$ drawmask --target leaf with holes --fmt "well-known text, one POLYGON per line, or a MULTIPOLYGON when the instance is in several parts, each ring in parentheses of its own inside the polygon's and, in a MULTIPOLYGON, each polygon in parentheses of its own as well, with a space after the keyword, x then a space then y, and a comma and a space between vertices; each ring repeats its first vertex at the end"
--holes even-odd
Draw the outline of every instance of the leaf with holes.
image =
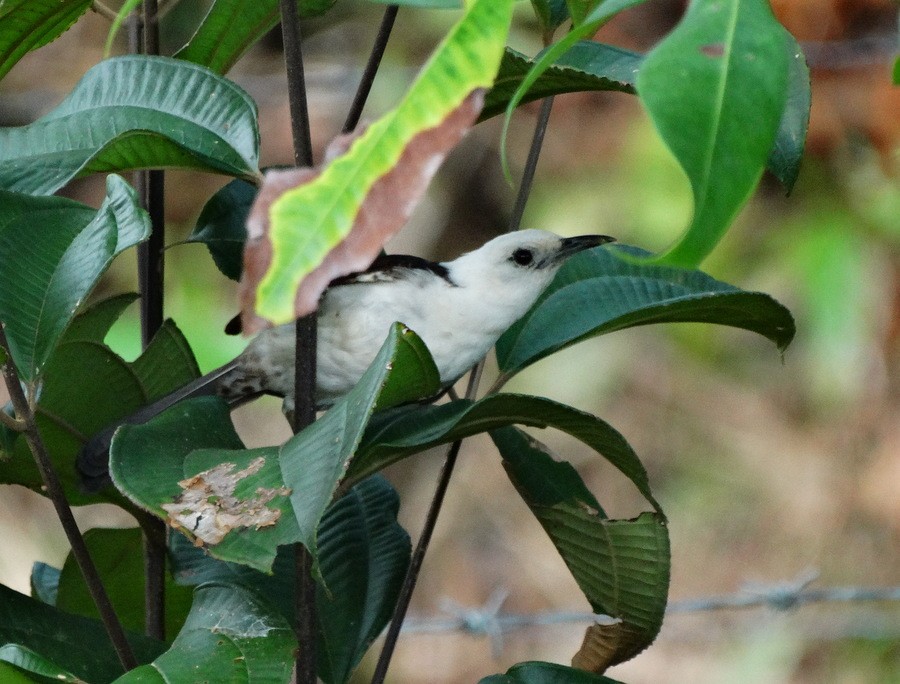
MULTIPOLYGON (((317 585, 319 676, 325 682, 345 682, 368 647, 385 626, 390 616, 409 562, 410 550, 409 537, 396 520, 400 500, 390 484, 379 475, 362 482, 332 504, 322 519, 320 535, 320 561, 324 583, 317 585)), ((251 588, 280 610, 289 623, 294 621, 295 554, 292 546, 280 546, 269 575, 239 564, 220 561, 194 546, 183 535, 171 535, 170 548, 176 582, 195 585, 215 581, 237 583, 251 588)))
POLYGON ((259 138, 255 104, 239 86, 198 65, 163 57, 127 56, 105 60, 90 69, 60 105, 37 121, 26 126, 0 129, 0 189, 35 194, 51 194, 73 179, 93 173, 164 167, 190 168, 257 180, 259 138))
POLYGON ((110 472, 118 488, 137 505, 162 518, 203 544, 215 558, 244 564, 265 572, 270 570, 279 546, 300 541, 309 547, 316 559, 319 524, 374 409, 434 395, 441 388, 437 371, 423 343, 412 332, 397 325, 356 387, 311 425, 280 447, 245 450, 231 423, 226 403, 216 397, 206 397, 180 403, 143 425, 124 425, 117 431, 111 445, 110 472))

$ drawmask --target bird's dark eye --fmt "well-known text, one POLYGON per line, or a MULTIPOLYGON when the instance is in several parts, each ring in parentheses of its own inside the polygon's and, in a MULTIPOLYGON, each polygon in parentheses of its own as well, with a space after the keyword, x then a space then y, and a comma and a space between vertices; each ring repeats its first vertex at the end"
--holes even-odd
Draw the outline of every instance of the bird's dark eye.
POLYGON ((531 250, 520 248, 513 252, 511 260, 520 265, 526 266, 532 263, 534 258, 533 252, 531 250))

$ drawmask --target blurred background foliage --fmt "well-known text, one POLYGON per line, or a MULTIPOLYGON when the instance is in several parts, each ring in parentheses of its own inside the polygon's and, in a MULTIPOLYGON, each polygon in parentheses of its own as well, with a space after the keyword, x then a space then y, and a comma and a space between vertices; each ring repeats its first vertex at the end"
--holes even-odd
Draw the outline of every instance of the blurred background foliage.
MULTIPOLYGON (((685 325, 630 330, 579 345, 534 366, 510 383, 510 391, 539 392, 601 415, 624 433, 646 465, 672 526, 672 599, 736 592, 746 582, 779 583, 815 567, 821 585, 900 585, 900 88, 890 84, 897 43, 897 4, 889 0, 772 0, 777 16, 802 43, 812 70, 813 105, 807 151, 797 186, 790 198, 768 177, 703 269, 721 280, 770 293, 789 307, 797 319, 798 336, 782 360, 764 340, 737 331, 685 325)), ((632 95, 591 93, 558 96, 524 225, 566 234, 607 233, 650 250, 665 248, 690 220, 690 188, 632 95)), ((900 608, 895 604, 833 604, 780 613, 765 609, 670 616, 653 649, 609 674, 628 682, 890 682, 900 669, 900 608)), ((469 440, 413 604, 416 614, 434 614, 445 596, 463 605, 480 606, 497 586, 509 589, 508 611, 583 610, 576 587, 547 539, 509 490, 488 440, 469 440)), ((476 246, 503 229, 515 197, 499 171, 497 120, 479 126, 448 160, 409 226, 391 244, 389 249, 443 260, 476 246)), ((345 1, 324 17, 303 24, 316 158, 342 122, 383 9, 376 5, 345 1)), ((567 662, 580 642, 583 626, 553 626, 507 634, 497 664, 488 643, 455 633, 401 638, 392 674, 395 682, 467 682, 526 658, 567 662)), ((174 245, 166 254, 166 311, 187 334, 204 372, 228 360, 246 343, 221 332, 235 311, 235 285, 219 275, 202 245, 174 245)), ((0 126, 30 122, 56 104, 101 54, 108 22, 90 13, 59 40, 23 58, 0 85, 0 126)), ((4 488, 0 500, 0 534, 7 542, 0 566, 3 582, 24 590, 34 559, 60 566, 66 549, 53 517, 21 514, 48 504, 18 488, 4 488)), ((259 103, 264 165, 287 164, 293 157, 278 31, 240 61, 230 75, 259 103)), ((367 111, 370 119, 391 105, 454 18, 454 13, 403 8, 367 111)), ((597 39, 644 52, 674 25, 686 5, 682 0, 652 0, 618 16, 597 39)), ((540 434, 539 438, 575 464, 614 517, 637 514, 639 503, 612 469, 560 434, 540 434)), ((185 239, 207 198, 225 181, 218 177, 172 171, 166 175, 167 242, 185 239)), ((402 492, 401 520, 415 537, 441 460, 436 454, 408 461, 387 473, 402 492)), ((279 442, 290 433, 274 399, 239 410, 235 419, 249 446, 279 442)), ((163 53, 170 54, 185 42, 207 5, 199 0, 181 0, 164 16, 163 53)), ((115 265, 94 296, 136 290, 134 258, 125 254, 115 265)), ((512 47, 531 54, 540 49, 539 34, 527 3, 519 4, 512 47)), ((528 105, 516 115, 511 140, 513 166, 521 168, 537 108, 528 105)), ((130 358, 140 349, 136 308, 113 329, 108 343, 130 358)), ((102 177, 73 182, 63 193, 96 206, 103 191, 102 177)), ((130 525, 121 513, 100 507, 79 511, 83 525, 130 525)))

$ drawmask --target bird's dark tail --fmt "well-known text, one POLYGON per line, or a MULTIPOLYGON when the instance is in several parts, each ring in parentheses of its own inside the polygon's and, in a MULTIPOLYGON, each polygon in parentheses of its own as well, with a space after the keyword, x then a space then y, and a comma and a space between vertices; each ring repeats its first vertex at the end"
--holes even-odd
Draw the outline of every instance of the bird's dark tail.
MULTIPOLYGON (((108 426, 92 437, 85 443, 77 457, 76 466, 83 490, 87 493, 94 493, 111 483, 109 472, 109 452, 111 441, 116 430, 124 424, 135 425, 143 424, 172 406, 184 400, 200 396, 217 394, 221 382, 237 372, 238 364, 235 360, 197 379, 144 407, 132 414, 108 426)), ((253 398, 253 396, 244 396, 228 399, 233 408, 253 398)))

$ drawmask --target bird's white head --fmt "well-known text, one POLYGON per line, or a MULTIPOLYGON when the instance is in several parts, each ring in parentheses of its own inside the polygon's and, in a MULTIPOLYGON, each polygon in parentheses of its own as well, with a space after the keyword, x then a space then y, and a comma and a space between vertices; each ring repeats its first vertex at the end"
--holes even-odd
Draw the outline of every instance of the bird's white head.
POLYGON ((505 234, 491 240, 478 249, 463 255, 453 261, 444 264, 452 281, 456 286, 461 306, 466 306, 470 316, 476 311, 483 311, 485 320, 478 322, 498 335, 527 311, 549 284, 559 269, 569 257, 581 251, 613 241, 609 236, 589 235, 565 238, 546 231, 530 229, 505 234))
POLYGON ((454 282, 462 287, 490 288, 492 284, 504 290, 514 287, 525 297, 532 297, 532 301, 547 287, 561 266, 571 256, 581 251, 613 241, 611 237, 600 235, 587 235, 565 238, 543 230, 529 229, 506 234, 496 237, 479 248, 445 264, 454 282))

